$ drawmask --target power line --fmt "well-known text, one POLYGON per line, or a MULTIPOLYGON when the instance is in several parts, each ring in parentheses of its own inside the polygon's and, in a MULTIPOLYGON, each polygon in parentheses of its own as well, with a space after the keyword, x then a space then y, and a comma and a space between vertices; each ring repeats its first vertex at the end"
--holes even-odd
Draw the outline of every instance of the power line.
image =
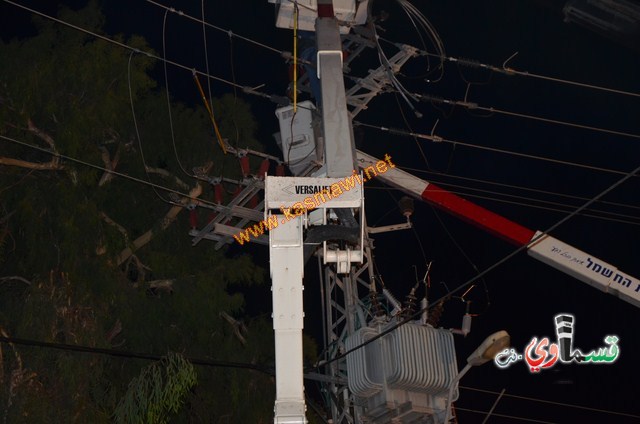
MULTIPOLYGON (((640 415, 636 415, 632 414, 614 411, 601 409, 566 403, 554 401, 550 401, 536 398, 509 394, 505 393, 501 396, 508 397, 530 401, 543 403, 585 410, 590 411, 603 413, 616 415, 633 418, 640 418, 640 415)), ((464 386, 458 386, 462 389, 484 393, 499 395, 501 393, 493 391, 464 386)))
MULTIPOLYGON (((523 77, 533 78, 581 87, 600 91, 640 98, 640 93, 636 93, 628 91, 573 81, 556 77, 547 76, 526 71, 521 71, 511 68, 507 68, 506 64, 511 58, 506 61, 502 68, 482 63, 476 60, 447 56, 443 54, 436 54, 420 49, 416 49, 420 54, 431 57, 469 67, 482 68, 498 73, 506 75, 517 75, 523 77)), ((147 0, 147 2, 183 17, 202 24, 216 30, 227 34, 231 37, 235 37, 260 47, 274 52, 286 58, 290 53, 273 47, 244 36, 239 35, 234 33, 230 30, 217 26, 194 17, 172 7, 169 7, 152 0, 147 0)), ((388 42, 395 45, 396 43, 380 37, 381 41, 388 42)))
POLYGON ((190 177, 194 177, 194 175, 188 172, 184 167, 179 157, 177 149, 171 106, 171 101, 169 91, 169 84, 166 59, 166 23, 168 11, 165 11, 162 29, 162 44, 163 66, 165 82, 165 91, 167 103, 170 131, 173 149, 176 160, 180 168, 184 174, 190 177))
MULTIPOLYGON (((162 360, 163 356, 154 354, 128 351, 105 348, 92 347, 88 346, 46 342, 42 341, 27 339, 0 336, 0 342, 4 343, 58 350, 96 354, 127 358, 128 359, 140 359, 156 361, 162 360)), ((271 376, 275 374, 273 370, 265 366, 257 365, 249 363, 215 360, 185 356, 186 360, 195 365, 213 367, 236 368, 242 368, 249 369, 261 372, 271 376)))
MULTIPOLYGON (((552 212, 567 213, 571 210, 548 207, 532 204, 507 200, 494 197, 477 195, 471 194, 467 192, 451 190, 447 190, 451 193, 469 198, 486 200, 519 206, 536 209, 551 211, 552 212)), ((621 219, 586 213, 580 213, 580 216, 609 221, 632 225, 640 225, 640 222, 621 219)), ((394 191, 398 189, 391 187, 367 187, 367 189, 394 191)), ((573 205, 557 204, 569 208, 576 207, 573 205)), ((540 201, 536 199, 529 199, 533 201, 540 201)), ((636 218, 632 216, 628 216, 631 218, 636 218)))
MULTIPOLYGON (((473 59, 453 57, 451 56, 442 56, 422 50, 416 49, 423 55, 437 57, 441 60, 472 68, 486 69, 492 72, 509 76, 517 75, 518 76, 532 78, 568 85, 616 94, 632 97, 640 98, 640 93, 596 85, 588 83, 584 83, 566 79, 544 75, 526 71, 522 71, 512 68, 506 66, 507 62, 517 55, 517 52, 505 61, 502 67, 486 64, 473 59)), ((395 43, 389 40, 381 39, 394 45, 395 43)))
MULTIPOLYGON (((104 40, 120 46, 134 52, 140 53, 161 61, 166 65, 168 63, 193 72, 194 70, 175 62, 154 55, 101 35, 45 14, 33 9, 20 5, 9 0, 3 0, 6 2, 41 16, 104 40)), ((505 153, 539 159, 543 158, 524 154, 483 147, 450 140, 446 140, 436 136, 431 137, 437 141, 445 141, 469 147, 491 150, 498 152, 505 153)), ((208 73, 197 72, 200 74, 213 79, 230 85, 234 87, 242 88, 247 92, 270 98, 271 96, 256 91, 227 80, 213 76, 208 73)), ((544 160, 559 163, 583 167, 590 169, 614 173, 623 174, 622 172, 572 163, 564 161, 560 161, 548 158, 544 158, 544 160)), ((165 8, 165 10, 172 11, 205 24, 204 20, 199 20, 161 5, 155 2, 148 0, 149 2, 165 8)), ((428 136, 420 135, 413 133, 407 133, 413 137, 428 138, 428 136)), ((208 26, 218 30, 225 31, 221 28, 207 23, 208 26)), ((376 127, 385 130, 390 130, 383 127, 376 127)), ((248 40, 246 37, 238 37, 248 40)), ((366 126, 368 125, 360 123, 360 125, 366 126)), ((172 120, 170 116, 170 124, 172 120)))
MULTIPOLYGON (((0 134, 0 138, 13 143, 49 154, 54 155, 62 159, 77 163, 94 169, 109 173, 122 178, 157 189, 176 194, 181 197, 192 198, 189 194, 185 193, 148 181, 135 177, 113 170, 108 169, 105 167, 93 164, 70 156, 59 153, 54 153, 47 149, 42 147, 32 145, 28 143, 9 137, 0 134)), ((219 204, 201 199, 196 200, 200 203, 216 207, 219 204)), ((176 204, 176 206, 184 206, 182 205, 176 204)))
POLYGON ((143 54, 150 58, 161 61, 204 77, 212 79, 243 90, 243 92, 265 98, 277 102, 275 97, 259 91, 255 88, 240 85, 226 79, 209 74, 187 66, 158 56, 150 52, 139 49, 113 39, 78 26, 36 10, 9 0, 1 0, 10 4, 39 16, 53 21, 108 42, 126 49, 133 52, 143 54))
POLYGON ((438 143, 442 142, 451 144, 455 146, 459 145, 465 147, 510 155, 520 157, 575 167, 596 171, 620 175, 627 175, 624 171, 615 170, 606 168, 583 164, 540 156, 484 146, 448 139, 435 135, 430 135, 406 131, 398 129, 368 124, 363 123, 359 121, 354 121, 353 124, 386 132, 396 135, 411 137, 416 137, 438 143))
POLYGON ((473 102, 451 100, 424 94, 415 94, 413 95, 425 102, 430 102, 444 104, 452 106, 459 106, 469 110, 478 110, 493 113, 522 118, 553 124, 588 130, 598 132, 626 137, 640 139, 640 135, 626 132, 597 127, 559 120, 532 115, 504 110, 498 108, 481 106, 473 102))
MULTIPOLYGON (((462 189, 501 196, 509 198, 519 199, 532 201, 554 206, 566 207, 571 208, 577 206, 575 205, 540 199, 524 196, 516 195, 494 191, 474 188, 433 180, 432 182, 441 186, 462 189)), ((637 216, 608 211, 599 209, 587 209, 594 213, 600 213, 606 215, 614 216, 622 218, 637 219, 637 216)), ((484 198, 483 196, 469 194, 469 196, 484 198)), ((583 214, 586 216, 598 217, 598 215, 593 215, 583 214)))
MULTIPOLYGON (((435 175, 468 181, 471 181, 475 183, 481 183, 503 187, 510 188, 561 197, 585 201, 590 200, 585 197, 572 195, 527 187, 476 178, 463 177, 463 176, 435 171, 431 170, 427 170, 402 166, 398 168, 408 171, 423 173, 435 175)), ((633 209, 640 210, 640 206, 636 206, 617 202, 605 201, 604 200, 597 203, 633 209)))
MULTIPOLYGON (((556 424, 555 422, 538 420, 537 419, 533 419, 510 415, 497 413, 492 413, 491 415, 498 417, 521 421, 537 423, 548 424, 556 424)), ((473 409, 469 409, 456 406, 456 410, 475 413, 485 415, 489 413, 489 411, 482 411, 473 409)))
POLYGON ((236 34, 229 30, 212 24, 204 20, 187 14, 180 10, 176 10, 175 8, 166 6, 152 0, 146 0, 147 2, 164 9, 169 12, 171 12, 213 29, 224 33, 228 35, 245 41, 255 45, 277 53, 284 57, 285 57, 291 53, 283 51, 241 35, 236 34))
MULTIPOLYGON (((142 144, 142 142, 139 130, 134 106, 132 89, 131 78, 131 63, 133 56, 135 52, 132 51, 129 56, 127 70, 127 78, 129 97, 133 121, 139 149, 144 169, 148 180, 150 181, 149 169, 147 165, 142 144)), ((160 194, 154 186, 153 188, 154 192, 164 203, 172 203, 160 195, 160 194)))

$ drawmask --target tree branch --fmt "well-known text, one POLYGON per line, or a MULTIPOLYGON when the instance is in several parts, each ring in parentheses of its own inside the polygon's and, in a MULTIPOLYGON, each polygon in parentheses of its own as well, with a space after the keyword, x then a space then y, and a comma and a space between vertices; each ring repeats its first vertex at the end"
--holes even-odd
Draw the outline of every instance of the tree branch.
POLYGON ((28 130, 39 138, 47 143, 54 152, 56 152, 56 148, 54 139, 48 134, 42 130, 35 126, 35 125, 29 117, 28 122, 28 130))
POLYGON ((189 186, 177 177, 166 170, 165 169, 148 167, 147 165, 146 170, 149 173, 153 173, 169 178, 173 179, 176 184, 181 188, 187 190, 185 189, 189 189, 189 186))
POLYGON ((118 266, 122 265, 133 253, 151 241, 157 233, 165 230, 174 222, 178 215, 188 204, 201 195, 203 190, 201 185, 198 182, 195 187, 191 189, 188 195, 182 198, 179 205, 173 205, 160 221, 160 229, 158 230, 151 229, 136 239, 131 246, 123 250, 118 257, 117 262, 118 266))
POLYGON ((18 159, 8 158, 4 157, 0 157, 0 165, 15 166, 35 170, 47 170, 54 171, 63 170, 64 166, 59 163, 59 158, 55 156, 50 162, 46 163, 38 163, 30 162, 18 159))
POLYGON ((164 291, 169 293, 173 292, 173 284, 175 280, 171 279, 163 279, 159 280, 154 280, 147 282, 148 285, 150 289, 159 290, 164 291))
POLYGON ((0 278, 0 282, 9 281, 14 280, 22 282, 30 286, 32 284, 31 281, 19 276, 6 276, 8 277, 4 277, 0 278))
POLYGON ((114 175, 113 173, 119 161, 121 150, 122 144, 118 142, 118 146, 114 155, 113 159, 111 159, 108 149, 106 147, 102 146, 99 148, 101 152, 101 157, 105 166, 106 170, 99 181, 98 186, 101 187, 106 184, 112 180, 114 175))
POLYGON ((27 130, 32 133, 45 142, 51 149, 52 158, 49 163, 36 163, 12 158, 0 157, 0 165, 15 166, 35 170, 61 170, 64 168, 60 163, 60 159, 57 152, 54 139, 47 133, 35 126, 32 120, 29 117, 27 130))
POLYGON ((125 242, 125 244, 129 244, 129 238, 127 230, 122 226, 110 218, 106 213, 102 212, 100 212, 99 216, 108 224, 114 227, 123 235, 125 242))

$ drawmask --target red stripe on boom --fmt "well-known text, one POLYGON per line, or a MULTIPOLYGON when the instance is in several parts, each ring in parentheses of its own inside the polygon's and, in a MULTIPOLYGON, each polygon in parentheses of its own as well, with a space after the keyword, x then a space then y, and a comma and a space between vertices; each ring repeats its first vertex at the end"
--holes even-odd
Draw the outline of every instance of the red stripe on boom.
POLYGON ((327 4, 322 4, 319 2, 317 6, 318 13, 318 17, 325 18, 332 18, 335 16, 332 2, 331 1, 327 4))
POLYGON ((515 245, 520 246, 528 244, 534 236, 535 232, 470 202, 433 184, 429 183, 421 196, 424 200, 438 207, 499 237, 515 245))

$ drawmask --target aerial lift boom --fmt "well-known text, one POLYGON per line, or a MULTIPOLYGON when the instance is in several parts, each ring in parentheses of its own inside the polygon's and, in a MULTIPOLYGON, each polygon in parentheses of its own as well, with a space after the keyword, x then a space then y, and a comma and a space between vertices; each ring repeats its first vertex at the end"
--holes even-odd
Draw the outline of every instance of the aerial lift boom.
MULTIPOLYGON (((529 255, 555 268, 605 292, 611 294, 640 308, 640 280, 621 271, 612 265, 540 231, 533 231, 464 199, 434 184, 423 180, 395 167, 376 177, 383 182, 396 188, 416 198, 420 199, 499 237, 516 246, 525 248, 529 255)), ((358 166, 363 169, 374 166, 379 159, 357 150, 358 166)))
MULTIPOLYGON (((347 108, 343 72, 342 44, 339 25, 334 12, 333 0, 316 0, 317 16, 315 23, 317 49, 316 66, 321 88, 324 174, 317 177, 265 177, 265 220, 275 216, 279 222, 288 223, 269 233, 273 310, 273 323, 276 349, 276 394, 274 423, 279 424, 306 424, 302 360, 302 330, 303 326, 302 281, 304 262, 304 232, 310 223, 307 213, 303 211, 304 196, 300 198, 288 187, 307 186, 325 187, 338 182, 338 178, 350 176, 356 167, 352 126, 347 108), (293 209, 296 216, 290 223, 290 213, 273 213, 279 209, 283 211, 293 209)), ((361 241, 363 229, 354 217, 352 209, 363 211, 362 187, 343 197, 331 199, 319 208, 322 215, 319 223, 326 227, 329 208, 359 231, 361 241)), ((363 262, 363 247, 360 241, 358 249, 337 250, 329 251, 324 244, 324 263, 333 262, 341 272, 349 272, 353 262, 363 262)), ((292 7, 291 28, 297 28, 299 23, 298 2, 279 2, 278 8, 292 7)), ((291 147, 285 154, 285 161, 290 162, 291 147)), ((289 147, 294 145, 294 134, 290 134, 289 147)), ((296 112, 294 104, 291 127, 293 128, 296 112)), ((288 26, 286 21, 280 25, 288 26)))

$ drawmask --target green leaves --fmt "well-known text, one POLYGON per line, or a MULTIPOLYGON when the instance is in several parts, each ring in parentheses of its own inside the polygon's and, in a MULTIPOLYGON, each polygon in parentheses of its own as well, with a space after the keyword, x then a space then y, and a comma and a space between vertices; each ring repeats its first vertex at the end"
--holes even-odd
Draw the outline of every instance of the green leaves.
POLYGON ((114 421, 118 424, 166 424, 171 413, 178 413, 188 393, 195 385, 197 381, 195 369, 188 361, 178 354, 170 352, 164 359, 143 369, 139 376, 132 380, 126 393, 119 403, 114 414, 114 421))
MULTIPOLYGON (((0 276, 22 276, 33 285, 0 285, 0 326, 14 337, 150 353, 177 351, 198 357, 240 362, 271 363, 273 355, 272 330, 267 317, 244 317, 244 289, 264 283, 267 275, 248 255, 232 258, 206 241, 192 247, 187 213, 182 210, 168 227, 163 220, 172 207, 143 182, 148 181, 185 193, 197 184, 189 175, 193 168, 212 163, 211 176, 240 177, 238 161, 234 155, 224 155, 215 141, 208 116, 200 104, 194 108, 173 102, 168 105, 164 90, 157 90, 149 71, 157 64, 153 59, 50 21, 41 21, 38 36, 0 45, 0 133, 42 148, 135 177, 142 181, 129 180, 68 160, 61 160, 65 170, 35 170, 27 167, 0 165, 0 209, 7 218, 0 227, 0 276), (152 229, 153 237, 141 244, 121 267, 115 258, 152 229), (136 113, 137 132, 131 111, 130 91, 136 113), (141 160, 144 152, 146 165, 156 169, 147 174, 141 160), (236 320, 235 324, 223 319, 221 313, 236 320), (171 110, 173 133, 168 123, 171 110)), ((201 368, 197 387, 194 368, 178 355, 170 354, 162 362, 150 365, 136 360, 17 346, 23 369, 33 373, 30 381, 10 394, 8 379, 0 380, 0 410, 6 411, 7 421, 108 422, 116 407, 120 422, 165 422, 172 414, 177 422, 194 422, 198 416, 226 416, 229 422, 253 422, 273 412, 273 381, 248 370, 201 368), (251 400, 253 409, 241 408, 251 400)), ((255 136, 257 125, 246 102, 229 94, 212 102, 222 135, 235 147, 261 150, 255 136)), ((60 18, 97 33, 103 33, 104 19, 94 1, 80 11, 63 10, 60 18)), ((0 140, 0 156, 36 164, 48 164, 53 155, 0 140)), ((151 51, 142 37, 110 36, 137 49, 151 51)), ((6 377, 16 366, 6 354, 0 358, 6 377)), ((212 187, 205 183, 201 199, 213 201, 212 187)), ((227 201, 235 187, 225 183, 227 201)), ((209 212, 201 210, 201 222, 208 218, 209 212)))

